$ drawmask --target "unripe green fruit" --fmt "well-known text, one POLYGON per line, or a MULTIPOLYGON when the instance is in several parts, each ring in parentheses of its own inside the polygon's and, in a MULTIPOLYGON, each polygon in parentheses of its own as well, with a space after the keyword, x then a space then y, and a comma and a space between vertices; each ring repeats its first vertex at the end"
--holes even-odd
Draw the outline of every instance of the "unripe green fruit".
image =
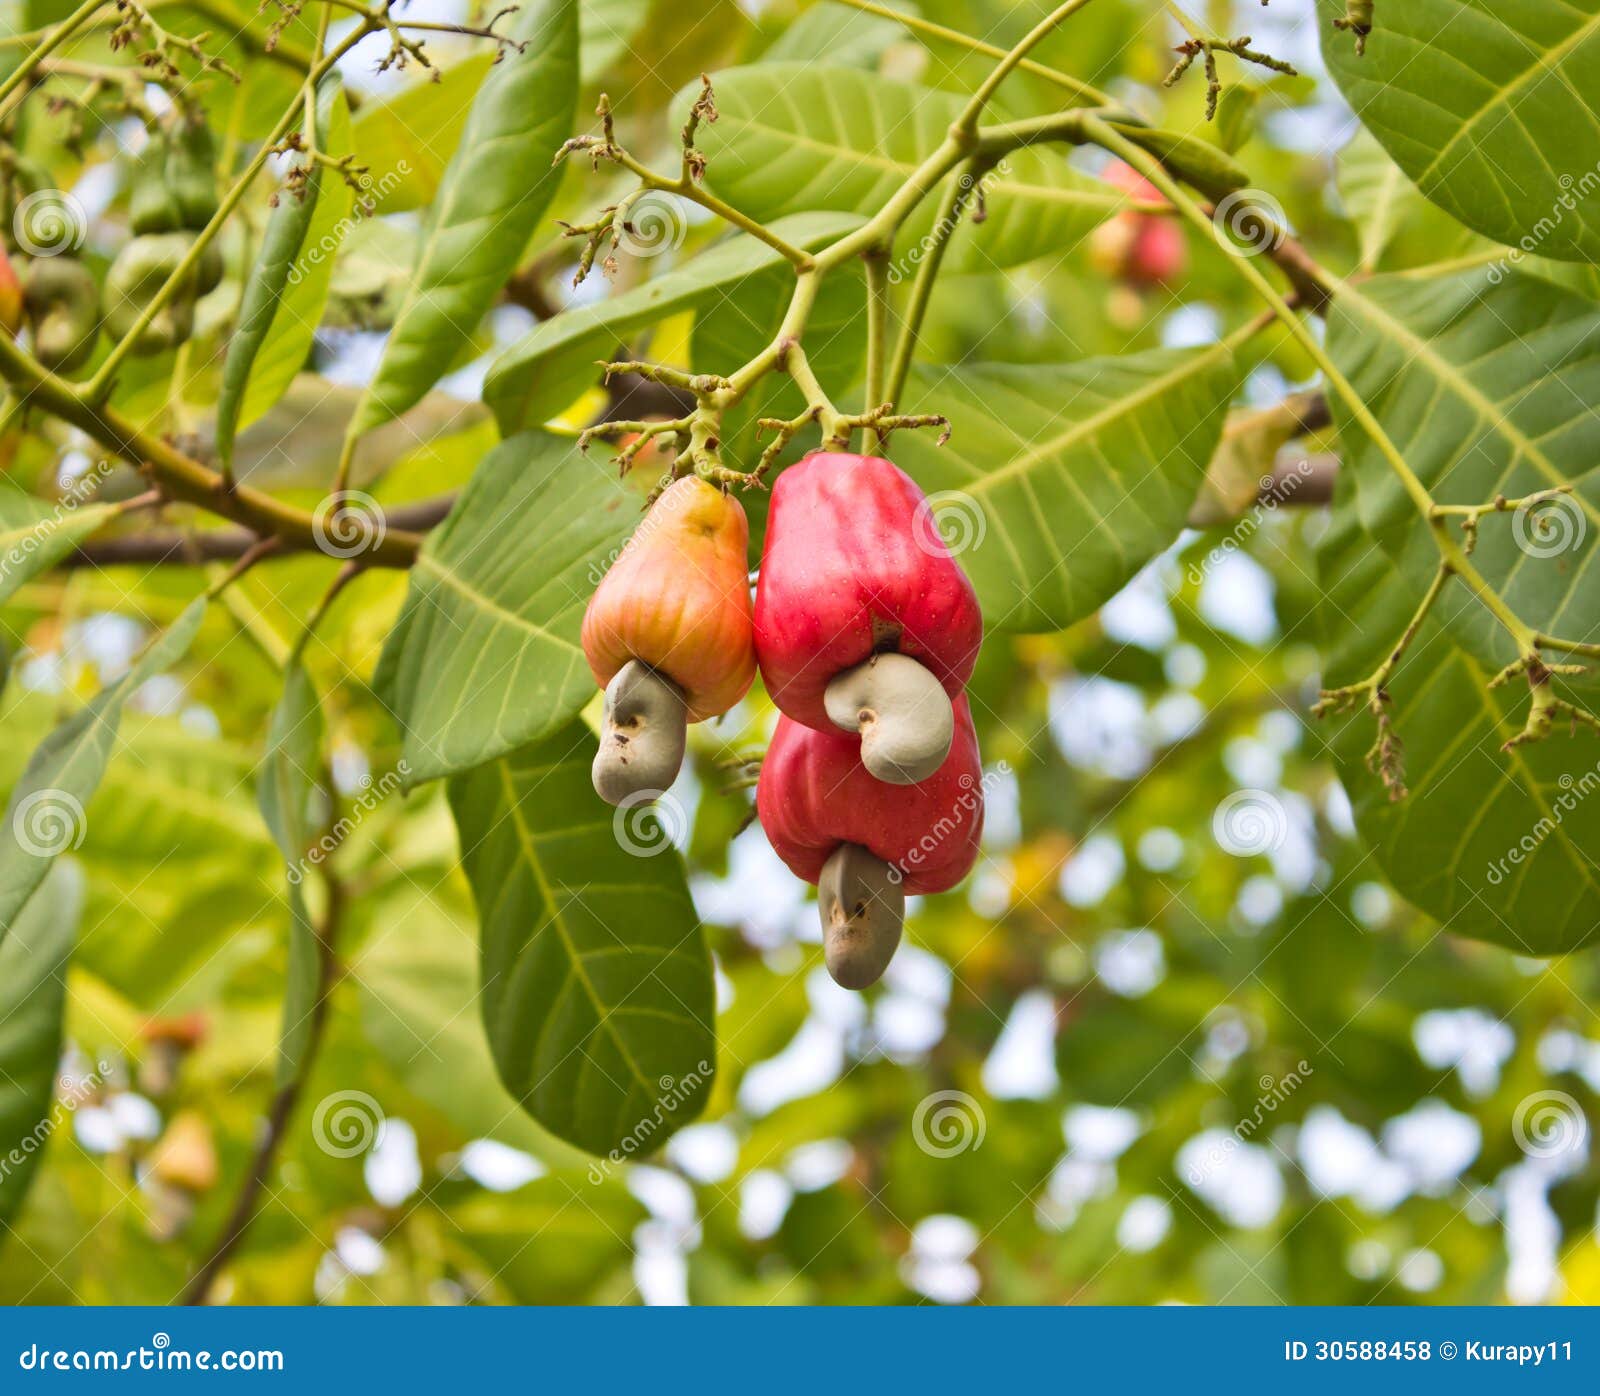
MULTIPOLYGON (((119 252, 106 277, 105 292, 107 330, 119 340, 130 332, 143 311, 182 262, 193 243, 193 235, 187 231, 136 237, 119 252)), ((192 267, 170 300, 142 331, 131 349, 135 355, 151 355, 171 348, 186 339, 192 330, 199 266, 192 267)))
POLYGON ((166 133, 153 131, 135 163, 129 194, 130 223, 135 236, 177 232, 184 224, 183 210, 167 175, 170 146, 166 133))
POLYGON ((34 355, 44 367, 55 372, 70 372, 88 359, 97 340, 100 320, 99 290, 91 273, 74 257, 62 255, 35 259, 29 265, 24 293, 24 309, 32 331, 34 355))
POLYGON ((166 181, 178 206, 181 226, 192 231, 202 230, 216 214, 219 204, 215 172, 215 149, 209 126, 202 120, 180 120, 171 134, 166 163, 166 181))

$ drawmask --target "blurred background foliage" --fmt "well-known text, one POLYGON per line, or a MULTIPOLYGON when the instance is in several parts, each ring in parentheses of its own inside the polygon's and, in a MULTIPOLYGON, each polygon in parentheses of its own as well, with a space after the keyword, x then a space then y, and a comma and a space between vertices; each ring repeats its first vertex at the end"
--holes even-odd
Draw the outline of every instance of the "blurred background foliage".
MULTIPOLYGON (((519 1113, 493 1075, 477 1012, 476 922, 439 787, 382 800, 358 819, 335 864, 347 897, 345 959, 327 1039, 253 1230, 215 1294, 229 1303, 693 1302, 1273 1303, 1600 1302, 1599 1175, 1586 1140, 1600 1095, 1595 956, 1537 962, 1447 935, 1388 891, 1359 841, 1317 723, 1312 552, 1324 511, 1285 506, 1188 534, 1097 616, 1060 635, 992 638, 973 688, 991 790, 985 855, 964 890, 918 904, 883 988, 857 997, 823 973, 813 912, 715 763, 760 741, 773 717, 759 696, 696 737, 685 854, 718 964, 720 1077, 705 1116, 645 1164, 601 1165, 552 1139, 519 1113), (385 1122, 370 1149, 346 1154, 319 1146, 313 1114, 350 1091, 374 1101, 385 1122), (1277 825, 1263 852, 1238 857, 1213 832, 1220 804, 1253 791, 1277 825), (1515 1125, 1547 1091, 1571 1101, 1563 1149, 1523 1148, 1515 1125)), ((271 1091, 289 912, 252 786, 285 645, 329 579, 317 558, 258 568, 213 607, 188 665, 141 691, 111 770, 49 891, 80 928, 68 984, 66 1077, 91 1085, 57 1103, 42 1167, 1 1242, 0 1297, 12 1303, 170 1301, 223 1225, 271 1091)), ((1322 69, 1311 5, 1210 5, 1212 23, 1296 64, 1299 78, 1231 68, 1220 120, 1205 126, 1200 76, 1162 90, 1177 31, 1153 4, 1100 0, 1036 55, 1236 152, 1315 254, 1342 273, 1356 267, 1364 236, 1341 192, 1340 153, 1357 128, 1322 69)), ((375 171, 410 168, 390 203, 340 249, 332 307, 302 385, 240 442, 243 474, 311 505, 331 473, 349 404, 328 391, 369 374, 425 207, 487 61, 480 48, 440 38, 438 85, 348 60, 357 155, 375 171)), ((585 106, 606 89, 630 149, 670 159, 679 117, 666 103, 700 72, 760 57, 830 61, 966 93, 991 62, 835 4, 585 0, 585 106)), ((1254 314, 1225 264, 1191 242, 1187 272, 1153 291, 1111 281, 1079 247, 1011 271, 941 282, 924 340, 930 361, 1053 362, 1212 339, 1254 314)), ((0 771, 8 786, 69 695, 87 695, 198 588, 193 570, 109 568, 58 574, 24 587, 2 611, 11 664, 0 771)), ((347 806, 397 760, 397 735, 367 686, 406 579, 373 573, 339 597, 307 658, 327 705, 335 780, 347 806)), ((375 493, 397 504, 461 484, 495 437, 475 399, 486 359, 474 360, 364 458, 388 469, 375 493)), ((570 289, 572 250, 550 225, 527 251, 539 295, 560 303, 617 293, 686 259, 718 231, 696 223, 679 249, 570 289)), ((71 165, 41 112, 26 134, 92 210, 91 253, 115 247, 122 217, 106 131, 71 165)), ((1040 0, 895 0, 902 8, 1005 47, 1047 9, 1040 0)), ((751 301, 657 324, 627 347, 669 362, 725 351, 751 301)), ((292 90, 271 62, 241 50, 242 88, 218 83, 207 98, 218 125, 242 139, 292 90)), ((1417 199, 1380 247, 1386 269, 1439 260, 1472 236, 1417 199)), ((1244 401, 1267 405, 1311 375, 1298 351, 1264 334, 1244 401)), ((74 443, 30 434, 10 467, 30 487, 84 468, 74 443)), ((117 393, 129 411, 168 407, 171 359, 128 374, 117 393)), ((553 214, 577 219, 603 200, 608 176, 570 169, 553 214)), ((182 397, 212 401, 219 361, 201 319, 182 397)), ((211 0, 193 29, 262 26, 242 0, 211 0)), ((1061 93, 1021 76, 1005 98, 1016 110, 1053 110, 1061 93)), ((491 320, 501 345, 532 323, 525 295, 491 320)), ((48 1, 8 7, 22 29, 64 11, 48 1)))

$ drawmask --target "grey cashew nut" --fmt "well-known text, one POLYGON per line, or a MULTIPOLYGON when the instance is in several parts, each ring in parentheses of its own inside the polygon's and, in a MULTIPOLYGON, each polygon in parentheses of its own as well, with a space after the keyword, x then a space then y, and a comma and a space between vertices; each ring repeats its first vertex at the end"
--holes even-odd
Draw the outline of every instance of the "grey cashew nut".
POLYGON ((686 746, 687 698, 674 682, 637 660, 630 660, 606 686, 600 746, 591 770, 595 790, 608 804, 619 805, 630 796, 642 791, 663 792, 671 786, 682 764, 686 746))
POLYGON ((954 733, 952 702, 937 678, 917 660, 901 653, 880 653, 835 677, 825 690, 824 703, 828 718, 839 728, 861 734, 861 759, 868 772, 881 781, 902 785, 918 784, 938 771, 950 752, 954 733))
POLYGON ((901 938, 905 897, 900 872, 859 844, 843 843, 826 860, 817 884, 827 969, 834 980, 844 988, 858 990, 869 987, 881 977, 893 957, 901 938))

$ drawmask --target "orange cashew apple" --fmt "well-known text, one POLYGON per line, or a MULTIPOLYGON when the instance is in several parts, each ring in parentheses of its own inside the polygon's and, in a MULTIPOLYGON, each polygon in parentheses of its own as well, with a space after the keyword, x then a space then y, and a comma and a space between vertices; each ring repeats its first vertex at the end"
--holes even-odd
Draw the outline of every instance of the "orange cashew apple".
POLYGON ((582 643, 591 671, 606 693, 601 744, 592 771, 596 791, 612 805, 669 788, 683 760, 687 724, 725 713, 748 691, 755 674, 752 608, 747 569, 748 522, 738 502, 701 478, 692 475, 674 482, 657 500, 592 595, 582 626, 582 643))

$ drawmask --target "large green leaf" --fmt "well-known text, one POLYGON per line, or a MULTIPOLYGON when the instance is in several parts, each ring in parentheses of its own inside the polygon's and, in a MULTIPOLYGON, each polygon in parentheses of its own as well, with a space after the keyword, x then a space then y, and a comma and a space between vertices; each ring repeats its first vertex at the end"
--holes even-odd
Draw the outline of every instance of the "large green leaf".
POLYGON ((1364 56, 1357 56, 1350 35, 1332 29, 1332 20, 1344 14, 1344 0, 1318 0, 1325 59, 1356 114, 1424 193, 1466 225, 1500 242, 1568 260, 1600 261, 1600 208, 1593 197, 1600 179, 1600 118, 1593 96, 1600 87, 1600 5, 1594 0, 1552 4, 1536 0, 1416 0, 1409 4, 1379 3, 1374 31, 1364 56))
MULTIPOLYGON (((1327 720, 1340 775, 1351 799, 1359 829, 1392 885, 1451 932, 1536 955, 1563 953, 1592 942, 1600 928, 1600 873, 1592 853, 1600 841, 1600 744, 1590 735, 1558 736, 1505 753, 1500 747, 1521 729, 1528 699, 1524 685, 1487 690, 1494 669, 1455 638, 1477 621, 1478 605, 1458 586, 1445 592, 1388 683, 1389 716, 1404 746, 1405 797, 1395 802, 1364 759, 1375 738, 1374 720, 1365 709, 1327 720)), ((1354 683, 1372 674, 1404 631, 1421 596, 1420 588, 1359 524, 1353 471, 1342 471, 1334 523, 1319 548, 1325 686, 1354 683)))
POLYGON ((906 410, 944 412, 951 421, 951 440, 941 448, 925 433, 903 433, 894 438, 893 457, 930 493, 940 531, 957 552, 979 592, 987 627, 1027 631, 1064 628, 1097 608, 1180 533, 1215 447, 1238 379, 1232 351, 1221 343, 1201 349, 1165 350, 1067 365, 1033 366, 987 365, 952 370, 925 370, 914 373, 906 410))
POLYGON ((51 1110, 61 1047, 67 971, 82 903, 82 876, 65 867, 56 871, 22 914, 0 950, 0 1158, 8 1162, 0 1172, 0 1237, 4 1237, 30 1184, 50 1135, 62 1124, 67 1107, 51 1110))
MULTIPOLYGON (((1479 268, 1442 277, 1388 276, 1342 290, 1329 313, 1328 349, 1412 467, 1441 503, 1482 503, 1573 482, 1576 492, 1535 513, 1484 517, 1473 561, 1512 608, 1535 629, 1591 641, 1600 627, 1600 599, 1592 582, 1600 491, 1600 427, 1587 405, 1600 389, 1600 307, 1542 279, 1479 268)), ((1587 942, 1600 924, 1591 849, 1600 830, 1600 810, 1580 798, 1599 782, 1600 744, 1586 734, 1500 751, 1522 725, 1529 694, 1521 682, 1490 692, 1485 685, 1515 654, 1509 638, 1459 582, 1449 587, 1388 685, 1391 719, 1405 747, 1406 799, 1392 803, 1361 760, 1374 735, 1365 711, 1341 720, 1335 745, 1362 831, 1397 887, 1452 930, 1530 953, 1557 953, 1587 942)), ((1334 400, 1343 453, 1337 524, 1321 547, 1328 685, 1350 683, 1372 672, 1404 630, 1439 561, 1425 525, 1376 451, 1334 400)))
MULTIPOLYGON (((1374 412, 1412 468, 1442 504, 1485 504, 1501 494, 1514 498, 1571 482, 1576 493, 1531 516, 1489 517, 1483 523, 1473 561, 1513 608, 1536 629, 1589 640, 1600 623, 1600 593, 1590 577, 1600 542, 1600 423, 1589 406, 1600 392, 1600 306, 1539 278, 1481 268, 1438 277, 1396 275, 1376 278, 1340 291, 1328 315, 1330 354, 1374 412)), ((1400 561, 1419 597, 1438 560, 1432 542, 1388 465, 1334 399, 1335 414, 1363 528, 1400 561)), ((1480 661, 1498 667, 1514 658, 1509 641, 1484 611, 1461 633, 1480 661)))
MULTIPOLYGON (((903 183, 944 136, 963 104, 956 95, 889 80, 853 67, 764 63, 718 73, 715 82, 720 119, 697 137, 709 161, 707 183, 741 211, 763 221, 807 210, 833 210, 869 216, 903 183)), ((967 219, 952 237, 946 265, 950 271, 975 271, 1015 265, 1049 253, 1061 255, 1126 201, 1126 196, 1106 183, 1072 169, 1061 149, 1042 148, 1009 154, 987 182, 987 216, 980 224, 967 219)), ((938 200, 929 196, 907 222, 901 242, 909 249, 931 230, 938 200)), ((909 261, 900 269, 908 276, 915 267, 909 261)))
POLYGON ((23 584, 52 566, 82 541, 116 516, 115 505, 85 504, 71 499, 53 505, 27 494, 9 482, 0 484, 0 602, 4 602, 23 584))
POLYGON ((516 266, 562 175, 550 160, 571 128, 578 86, 576 0, 530 0, 509 23, 507 33, 524 47, 505 51, 478 91, 458 146, 431 205, 410 295, 400 310, 375 377, 351 426, 357 435, 405 412, 450 367, 516 266))
POLYGON ((700 1111, 710 1089, 715 1052, 713 979, 710 958, 678 858, 653 812, 642 808, 613 814, 591 790, 589 769, 598 745, 586 726, 573 722, 548 739, 452 780, 449 788, 465 867, 481 917, 483 1013, 492 1052, 505 1085, 541 1125, 594 1154, 651 1152, 700 1111))
POLYGON ((0 838, 0 941, 11 928, 59 854, 83 840, 84 809, 98 785, 111 756, 126 701, 141 684, 175 664, 189 648, 204 616, 207 601, 203 596, 189 604, 177 621, 143 652, 125 674, 57 728, 38 747, 12 793, 0 838))
POLYGON ((475 94, 493 65, 493 54, 480 51, 446 67, 431 70, 386 101, 368 103, 353 122, 352 137, 359 162, 369 167, 375 187, 382 192, 378 212, 389 214, 427 207, 437 195, 447 164, 457 147, 475 94))
POLYGON ((384 646, 375 686, 404 730, 403 775, 410 784, 474 767, 545 735, 575 716, 595 690, 579 641, 582 614, 605 558, 639 522, 641 497, 625 488, 601 459, 579 454, 571 440, 527 432, 506 440, 485 457, 442 526, 429 535, 412 573, 405 608, 384 646))
POLYGON ((309 1044, 321 986, 321 960, 302 885, 308 866, 308 852, 318 832, 324 792, 322 770, 323 719, 320 701, 302 661, 294 658, 285 670, 283 695, 273 713, 258 792, 262 814, 287 863, 290 936, 277 1076, 280 1089, 298 1077, 309 1044))
MULTIPOLYGON (((677 268, 629 290, 588 305, 575 306, 537 326, 496 360, 486 377, 483 394, 505 433, 541 425, 567 406, 600 377, 596 361, 611 357, 633 332, 669 316, 716 302, 754 273, 787 264, 780 254, 753 238, 742 234, 715 246, 677 268)), ((812 251, 858 226, 860 219, 837 214, 819 214, 780 220, 772 230, 799 247, 812 251)))

